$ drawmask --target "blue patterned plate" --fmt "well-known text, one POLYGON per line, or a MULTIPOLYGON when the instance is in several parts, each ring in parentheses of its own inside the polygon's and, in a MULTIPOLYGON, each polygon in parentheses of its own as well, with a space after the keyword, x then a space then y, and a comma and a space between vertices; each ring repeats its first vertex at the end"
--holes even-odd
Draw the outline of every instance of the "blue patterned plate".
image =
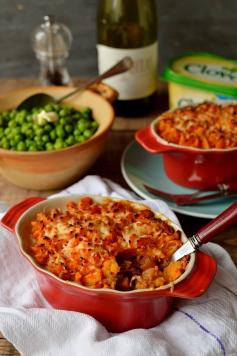
MULTIPOLYGON (((145 199, 156 198, 157 200, 158 197, 148 192, 143 186, 143 182, 158 189, 171 193, 178 194, 193 193, 195 190, 179 186, 170 180, 166 175, 163 168, 162 155, 158 154, 150 154, 134 141, 128 145, 123 154, 121 162, 121 168, 123 176, 129 186, 140 196, 145 199)), ((237 197, 224 198, 202 202, 191 205, 180 206, 173 202, 163 199, 173 211, 187 215, 205 218, 214 218, 235 201, 237 200, 237 197)))

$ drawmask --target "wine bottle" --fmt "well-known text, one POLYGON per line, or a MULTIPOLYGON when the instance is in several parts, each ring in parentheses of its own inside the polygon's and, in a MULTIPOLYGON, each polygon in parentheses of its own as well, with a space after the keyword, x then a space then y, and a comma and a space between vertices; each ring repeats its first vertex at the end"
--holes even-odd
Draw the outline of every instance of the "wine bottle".
POLYGON ((157 30, 157 21, 156 8, 154 0, 100 0, 97 15, 97 34, 98 72, 102 73, 123 57, 130 56, 134 63, 132 68, 127 72, 108 79, 105 82, 115 88, 119 93, 119 97, 115 104, 115 108, 118 115, 129 116, 141 116, 147 113, 151 109, 156 98, 157 84, 157 59, 158 53, 157 30))

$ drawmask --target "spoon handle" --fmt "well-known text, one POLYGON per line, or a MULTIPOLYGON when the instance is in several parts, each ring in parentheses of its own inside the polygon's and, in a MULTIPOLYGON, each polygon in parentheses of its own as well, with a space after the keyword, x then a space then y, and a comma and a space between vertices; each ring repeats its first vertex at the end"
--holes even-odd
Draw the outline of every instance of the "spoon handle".
POLYGON ((131 58, 129 57, 124 57, 123 59, 116 63, 116 64, 100 75, 90 80, 74 90, 68 94, 65 95, 57 99, 56 98, 56 103, 58 103, 82 90, 87 88, 93 84, 100 82, 104 79, 120 74, 127 71, 128 70, 133 66, 133 62, 131 58))
POLYGON ((199 245, 201 245, 208 242, 209 241, 215 236, 223 231, 234 222, 237 222, 237 202, 235 202, 229 207, 225 210, 219 215, 198 231, 195 235, 199 240, 199 245))

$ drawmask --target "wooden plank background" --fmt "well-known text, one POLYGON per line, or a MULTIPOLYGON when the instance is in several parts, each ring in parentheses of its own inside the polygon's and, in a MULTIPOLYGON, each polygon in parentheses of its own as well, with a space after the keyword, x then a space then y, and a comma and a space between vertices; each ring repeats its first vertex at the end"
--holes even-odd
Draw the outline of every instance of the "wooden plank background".
MULTIPOLYGON (((0 0, 0 77, 21 77, 38 75, 38 63, 34 55, 31 44, 32 30, 41 23, 44 15, 53 14, 58 21, 66 24, 72 30, 73 41, 68 62, 70 73, 74 76, 92 76, 97 72, 96 55, 96 13, 98 0, 40 0, 0 0)), ((157 11, 159 23, 158 27, 159 51, 159 73, 163 68, 168 59, 185 51, 208 51, 233 58, 237 58, 236 38, 237 0, 213 0, 209 1, 203 0, 181 0, 177 1, 171 0, 155 0, 157 4, 157 11)))

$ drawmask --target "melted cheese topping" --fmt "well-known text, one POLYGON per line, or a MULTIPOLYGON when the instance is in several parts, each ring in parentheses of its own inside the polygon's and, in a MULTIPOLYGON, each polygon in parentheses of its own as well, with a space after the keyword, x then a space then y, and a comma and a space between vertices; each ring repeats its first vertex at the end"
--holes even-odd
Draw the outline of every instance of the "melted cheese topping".
POLYGON ((156 288, 174 281, 184 272, 189 258, 185 257, 179 261, 170 263, 171 255, 182 245, 181 238, 181 232, 174 229, 168 221, 156 217, 152 210, 141 204, 125 200, 117 201, 106 197, 99 203, 88 197, 83 197, 77 202, 69 202, 65 210, 53 209, 47 213, 43 212, 38 213, 32 224, 32 239, 31 250, 34 258, 39 265, 63 279, 73 281, 92 288, 109 288, 121 290, 129 290, 143 288, 156 288))
POLYGON ((216 148, 220 149, 237 147, 237 104, 221 105, 209 102, 201 104, 179 108, 171 112, 167 112, 161 115, 156 126, 156 130, 160 137, 171 143, 205 149, 216 148))

